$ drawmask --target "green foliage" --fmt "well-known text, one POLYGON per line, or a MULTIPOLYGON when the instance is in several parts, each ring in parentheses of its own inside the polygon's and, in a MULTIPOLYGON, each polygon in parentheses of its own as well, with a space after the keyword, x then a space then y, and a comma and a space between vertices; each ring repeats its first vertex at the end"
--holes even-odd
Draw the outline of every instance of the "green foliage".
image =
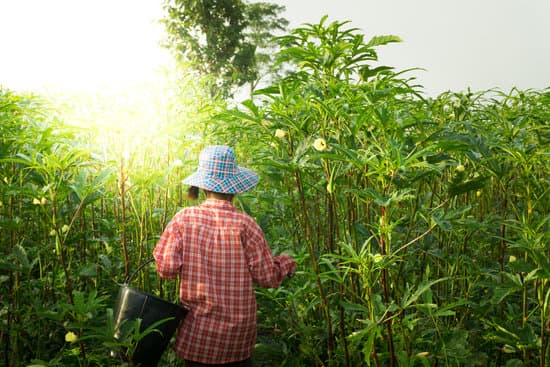
MULTIPOLYGON (((132 268, 149 257, 156 239, 171 214, 184 204, 183 189, 177 178, 183 169, 184 152, 193 150, 193 141, 181 139, 181 143, 176 143, 175 136, 191 133, 181 128, 181 121, 166 120, 166 124, 180 125, 177 131, 168 126, 154 134, 134 128, 131 134, 125 134, 122 110, 115 110, 113 121, 105 106, 95 117, 107 125, 110 120, 122 127, 117 130, 93 126, 93 117, 82 112, 87 110, 76 104, 62 113, 69 123, 60 120, 61 112, 54 110, 36 96, 20 95, 2 89, 0 95, 2 137, 0 141, 0 226, 2 230, 0 241, 0 315, 0 339, 2 343, 0 358, 5 365, 73 365, 111 365, 113 361, 108 352, 116 346, 131 347, 137 339, 132 337, 124 342, 114 340, 113 327, 105 327, 109 320, 106 306, 113 303, 117 280, 121 282, 132 268), (158 166, 157 154, 163 155, 167 165, 158 166), (69 332, 76 341, 64 341, 69 332), (86 122, 82 128, 75 125, 77 120, 86 122), (149 139, 144 142, 144 132, 149 139), (98 128, 102 135, 96 136, 98 128)), ((172 296, 176 289, 168 285, 158 288, 156 275, 148 270, 139 280, 141 286, 151 288, 153 283, 157 292, 172 296)), ((139 126, 137 116, 148 118, 147 114, 140 114, 142 105, 132 110, 136 115, 128 117, 134 127, 139 126)), ((89 107, 103 102, 82 100, 89 107)), ((163 118, 170 116, 170 111, 164 111, 163 118)))
MULTIPOLYGON (((59 115, 35 97, 0 90, 0 303, 0 359, 6 366, 85 366, 123 364, 142 334, 133 322, 124 326, 125 336, 116 340, 111 306, 117 283, 147 259, 168 218, 187 203, 180 180, 194 169, 200 144, 219 143, 234 145, 241 165, 253 167, 262 175, 258 189, 239 197, 236 205, 255 216, 264 230, 275 253, 288 252, 298 261, 298 273, 278 289, 258 289, 258 342, 255 358, 259 366, 547 366, 549 359, 550 265, 548 196, 550 91, 521 91, 449 92, 427 99, 408 72, 379 64, 377 48, 400 40, 395 35, 366 38, 344 22, 328 23, 325 17, 317 24, 308 24, 278 39, 281 50, 275 57, 290 72, 232 110, 200 93, 196 84, 178 78, 173 100, 165 101, 164 109, 151 114, 167 119, 154 129, 136 128, 142 112, 137 106, 128 117, 108 104, 98 120, 119 122, 119 131, 102 131, 99 144, 94 131, 59 121, 59 115), (129 135, 121 131, 129 120, 134 123, 129 135), (109 351, 119 352, 119 361, 109 356, 109 351)), ((177 282, 160 282, 152 269, 144 268, 135 283, 165 298, 177 300, 177 282)), ((91 124, 95 120, 76 107, 63 117, 91 124)), ((182 365, 169 350, 160 365, 182 365)))
POLYGON ((166 16, 164 20, 168 37, 166 42, 177 58, 190 63, 202 76, 211 78, 210 92, 212 96, 216 95, 229 96, 235 92, 235 88, 248 84, 252 90, 270 67, 272 57, 265 51, 270 49, 269 41, 273 36, 271 32, 284 30, 289 23, 278 15, 285 7, 264 2, 254 3, 238 0, 174 0, 165 2, 166 16))
MULTIPOLYGON (((266 325, 264 338, 286 355, 276 359, 282 364, 320 366, 512 365, 520 359, 524 365, 543 366, 548 360, 549 348, 547 330, 549 284, 546 275, 548 252, 547 192, 548 93, 531 91, 446 93, 432 99, 423 98, 421 89, 403 72, 377 63, 376 47, 400 41, 397 36, 376 36, 367 41, 345 22, 327 23, 326 17, 318 24, 308 24, 278 39, 281 45, 278 62, 295 66, 291 75, 256 93, 254 101, 245 101, 241 107, 218 116, 222 123, 212 125, 220 141, 228 141, 242 148, 265 180, 258 190, 258 204, 266 200, 270 205, 261 206, 262 222, 274 244, 282 242, 302 256, 301 275, 289 285, 291 292, 260 293, 260 304, 281 316, 275 318, 260 313, 267 325, 278 324, 276 331, 266 325), (292 340, 290 344, 273 341, 292 340)), ((260 351, 267 359, 275 357, 263 343, 260 351)))

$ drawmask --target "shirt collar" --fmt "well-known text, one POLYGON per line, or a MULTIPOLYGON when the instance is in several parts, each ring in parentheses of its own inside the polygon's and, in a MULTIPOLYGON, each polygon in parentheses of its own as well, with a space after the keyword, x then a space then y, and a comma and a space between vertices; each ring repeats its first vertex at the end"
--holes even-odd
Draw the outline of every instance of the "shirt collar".
POLYGON ((223 209, 228 210, 234 210, 234 206, 232 202, 226 200, 211 198, 207 198, 209 199, 205 199, 201 205, 201 206, 209 208, 223 209))

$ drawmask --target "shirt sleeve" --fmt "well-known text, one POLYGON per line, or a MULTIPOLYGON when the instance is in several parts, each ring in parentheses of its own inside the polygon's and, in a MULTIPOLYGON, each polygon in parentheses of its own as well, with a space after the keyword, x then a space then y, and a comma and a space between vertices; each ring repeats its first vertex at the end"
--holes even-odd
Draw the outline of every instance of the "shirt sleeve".
POLYGON ((182 239, 177 221, 172 219, 162 234, 153 252, 153 255, 156 261, 156 269, 161 278, 173 279, 181 273, 182 259, 182 239))
POLYGON ((282 254, 278 256, 274 256, 266 240, 263 232, 256 222, 251 221, 247 227, 244 243, 250 273, 255 284, 267 288, 277 288, 288 275, 294 273, 296 269, 296 263, 288 254, 282 254))

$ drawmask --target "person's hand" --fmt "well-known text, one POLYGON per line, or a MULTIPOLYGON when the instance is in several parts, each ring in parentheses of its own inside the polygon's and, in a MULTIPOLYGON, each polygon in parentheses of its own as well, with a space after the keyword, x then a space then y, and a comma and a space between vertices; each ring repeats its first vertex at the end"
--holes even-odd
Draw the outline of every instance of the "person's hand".
POLYGON ((287 274, 287 278, 289 278, 293 277, 296 271, 296 262, 293 262, 293 263, 287 274))

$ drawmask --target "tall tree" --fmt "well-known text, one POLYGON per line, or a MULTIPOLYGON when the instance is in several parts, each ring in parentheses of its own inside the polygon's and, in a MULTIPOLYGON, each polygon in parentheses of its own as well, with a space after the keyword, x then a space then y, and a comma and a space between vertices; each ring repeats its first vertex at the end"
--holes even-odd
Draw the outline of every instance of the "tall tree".
POLYGON ((273 56, 278 47, 276 43, 270 41, 275 37, 273 32, 284 31, 288 28, 289 21, 279 16, 286 8, 280 5, 264 2, 258 2, 248 4, 246 11, 246 17, 248 24, 245 30, 245 38, 251 44, 255 46, 254 64, 246 78, 242 80, 250 85, 250 92, 253 92, 260 81, 266 76, 275 75, 277 71, 273 62, 273 56))
POLYGON ((267 65, 271 60, 269 54, 261 51, 269 50, 268 41, 273 36, 272 32, 285 29, 288 24, 287 20, 278 16, 285 8, 276 4, 262 3, 250 3, 239 0, 167 0, 165 4, 166 16, 163 20, 167 31, 167 45, 175 54, 178 59, 189 62, 200 74, 212 77, 210 88, 211 94, 220 94, 225 97, 232 95, 236 88, 248 83, 253 90, 261 76, 268 70, 267 65))

